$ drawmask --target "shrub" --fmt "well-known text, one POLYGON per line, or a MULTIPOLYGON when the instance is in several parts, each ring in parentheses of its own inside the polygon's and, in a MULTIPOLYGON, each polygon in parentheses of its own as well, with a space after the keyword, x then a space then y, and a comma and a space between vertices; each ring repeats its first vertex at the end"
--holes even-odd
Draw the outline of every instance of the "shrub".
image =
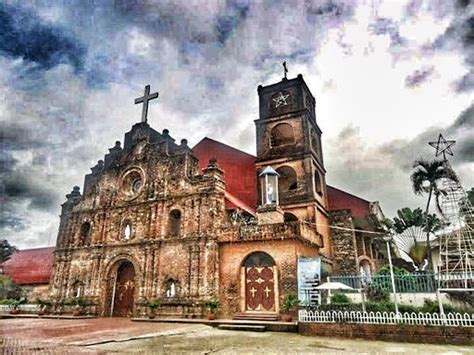
POLYGON ((216 313, 219 308, 220 308, 220 304, 219 300, 215 299, 210 299, 203 302, 203 306, 209 311, 207 312, 216 313))
POLYGON ((331 298, 331 304, 350 304, 351 302, 351 301, 347 295, 340 293, 335 293, 331 298))
POLYGON ((355 304, 352 303, 348 304, 328 304, 320 305, 318 308, 319 311, 340 311, 344 312, 345 311, 349 312, 354 311, 362 311, 362 305, 360 304, 355 304))
POLYGON ((284 312, 288 313, 290 309, 294 307, 299 305, 299 301, 297 296, 296 293, 292 292, 286 294, 283 300, 282 305, 281 307, 284 312))
POLYGON ((40 307, 41 310, 43 310, 52 306, 52 302, 50 300, 46 299, 37 298, 36 301, 36 302, 40 307))
POLYGON ((145 306, 153 310, 153 309, 158 308, 161 306, 161 301, 158 299, 149 299, 151 300, 146 300, 144 303, 145 306))
POLYGON ((374 283, 370 284, 368 288, 366 293, 369 300, 375 302, 388 302, 389 300, 389 292, 387 289, 383 288, 379 285, 374 282, 374 283))

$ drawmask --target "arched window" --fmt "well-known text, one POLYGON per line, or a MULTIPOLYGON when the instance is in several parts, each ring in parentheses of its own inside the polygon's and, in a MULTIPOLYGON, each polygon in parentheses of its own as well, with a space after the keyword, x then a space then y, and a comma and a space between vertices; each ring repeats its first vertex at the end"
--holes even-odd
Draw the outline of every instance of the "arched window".
POLYGON ((293 144, 295 140, 294 141, 294 136, 293 129, 291 125, 287 123, 281 123, 279 124, 278 124, 274 127, 273 128, 271 132, 271 146, 274 147, 291 144, 293 144))
POLYGON ((123 240, 127 241, 131 239, 132 239, 132 235, 133 231, 132 229, 132 225, 129 221, 125 221, 123 224, 122 236, 121 236, 123 240))
POLYGON ((179 210, 175 209, 170 212, 169 217, 169 234, 172 236, 178 236, 180 235, 181 223, 181 213, 179 210))
POLYGON ((284 222, 294 222, 298 221, 298 219, 294 214, 286 212, 285 214, 284 212, 284 222))
POLYGON ((320 195, 322 196, 323 194, 322 183, 320 175, 316 170, 314 173, 314 175, 315 191, 320 195))
POLYGON ((91 231, 91 227, 89 222, 86 222, 81 225, 79 235, 79 245, 83 246, 87 246, 90 245, 91 239, 91 235, 90 237, 91 231))
POLYGON ((176 296, 177 292, 177 282, 173 279, 170 278, 166 283, 165 291, 165 295, 167 298, 171 298, 176 296))
POLYGON ((279 183, 279 191, 282 192, 290 191, 295 190, 298 188, 297 182, 297 178, 296 173, 294 169, 288 166, 285 166, 281 167, 276 170, 280 176, 278 181, 279 183))
POLYGON ((319 144, 319 140, 315 132, 313 131, 311 131, 311 143, 313 151, 317 153, 318 154, 320 153, 319 144))
POLYGON ((83 296, 84 292, 84 285, 81 280, 77 280, 73 283, 72 288, 72 292, 71 296, 74 297, 79 297, 83 296))
POLYGON ((255 252, 251 254, 244 260, 243 266, 248 267, 258 267, 268 266, 272 266, 276 265, 272 257, 268 254, 264 252, 255 252))

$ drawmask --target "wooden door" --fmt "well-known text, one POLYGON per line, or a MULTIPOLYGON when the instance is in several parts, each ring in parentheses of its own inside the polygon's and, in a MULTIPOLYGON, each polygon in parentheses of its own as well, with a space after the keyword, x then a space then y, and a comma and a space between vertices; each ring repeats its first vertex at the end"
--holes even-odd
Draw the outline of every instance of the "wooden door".
POLYGON ((128 317, 132 316, 133 312, 134 303, 135 283, 135 270, 133 265, 129 262, 123 262, 119 267, 117 271, 117 275, 115 289, 113 309, 113 316, 128 317))
POLYGON ((246 301, 246 311, 275 311, 275 284, 273 267, 269 266, 264 266, 262 267, 249 267, 245 268, 245 275, 246 279, 245 281, 246 289, 245 293, 246 301))

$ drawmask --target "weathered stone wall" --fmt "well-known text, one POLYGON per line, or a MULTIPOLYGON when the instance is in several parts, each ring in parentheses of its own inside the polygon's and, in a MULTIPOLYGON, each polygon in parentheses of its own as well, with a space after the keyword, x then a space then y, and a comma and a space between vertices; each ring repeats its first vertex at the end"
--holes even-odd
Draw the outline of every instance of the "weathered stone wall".
POLYGON ((123 261, 131 261, 135 270, 135 303, 139 306, 147 298, 165 298, 165 286, 168 280, 176 281, 177 292, 170 307, 173 312, 173 301, 182 307, 216 295, 218 280, 216 230, 228 221, 225 210, 223 173, 213 161, 201 176, 197 174, 197 160, 184 142, 178 147, 165 130, 162 135, 143 124, 137 124, 126 134, 126 146, 121 150, 119 142, 105 158, 105 163, 101 161, 92 169, 92 173, 86 177, 83 197, 76 187, 63 207, 50 291, 51 296, 58 299, 74 296, 78 293, 98 302, 100 314, 108 315, 118 266, 123 261))
POLYGON ((348 230, 332 228, 331 233, 331 241, 333 253, 333 274, 340 275, 354 275, 358 273, 357 261, 358 255, 357 256, 355 233, 351 230, 355 228, 352 221, 351 215, 349 210, 339 210, 330 213, 329 221, 332 226, 348 229, 348 230))

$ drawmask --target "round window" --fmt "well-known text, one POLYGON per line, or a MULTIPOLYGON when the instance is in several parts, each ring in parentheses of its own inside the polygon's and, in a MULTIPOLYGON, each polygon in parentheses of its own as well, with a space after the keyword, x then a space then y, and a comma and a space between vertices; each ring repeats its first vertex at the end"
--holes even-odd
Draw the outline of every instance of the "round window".
POLYGON ((139 193, 140 190, 142 186, 142 180, 140 179, 135 179, 132 184, 132 192, 135 194, 139 193))
POLYGON ((132 168, 123 174, 121 181, 121 191, 126 199, 131 199, 136 197, 142 192, 144 185, 144 178, 141 169, 137 168, 132 168))

